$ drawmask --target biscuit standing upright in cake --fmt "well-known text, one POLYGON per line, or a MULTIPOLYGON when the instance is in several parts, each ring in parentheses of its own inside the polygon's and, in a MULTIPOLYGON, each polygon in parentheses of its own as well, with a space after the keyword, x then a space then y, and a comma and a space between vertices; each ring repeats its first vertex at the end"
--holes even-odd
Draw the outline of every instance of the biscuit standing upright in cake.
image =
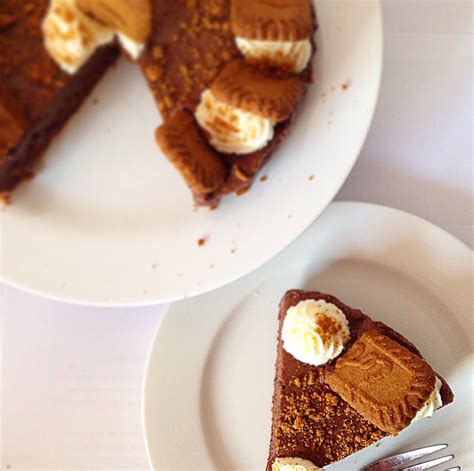
POLYGON ((191 115, 184 111, 175 111, 156 131, 156 139, 161 149, 182 176, 192 191, 199 193, 208 193, 214 190, 223 182, 226 175, 226 166, 211 149, 202 133, 191 115))
POLYGON ((299 74, 308 67, 313 51, 312 37, 314 30, 314 24, 312 8, 309 0, 232 0, 231 22, 233 31, 236 37, 236 44, 246 59, 251 62, 281 68, 299 74))
POLYGON ((243 61, 236 60, 226 65, 211 86, 211 91, 217 99, 233 106, 263 117, 274 122, 279 122, 288 119, 292 113, 305 86, 304 80, 300 76, 276 77, 263 73, 243 61))

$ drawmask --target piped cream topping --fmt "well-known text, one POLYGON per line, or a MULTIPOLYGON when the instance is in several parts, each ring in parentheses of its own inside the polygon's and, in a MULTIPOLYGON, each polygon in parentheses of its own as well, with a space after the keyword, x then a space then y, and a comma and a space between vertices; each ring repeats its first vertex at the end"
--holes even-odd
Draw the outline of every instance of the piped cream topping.
POLYGON ((133 59, 137 59, 140 55, 144 49, 145 44, 132 39, 123 33, 117 32, 117 36, 122 47, 133 59))
POLYGON ((270 120, 234 107, 226 103, 217 100, 210 90, 205 90, 202 95, 200 102, 195 112, 195 117, 200 126, 208 134, 210 144, 217 150, 224 153, 247 154, 255 151, 264 148, 273 137, 274 131, 274 123, 270 120))
POLYGON ((95 20, 81 11, 76 4, 76 0, 51 0, 49 8, 42 24, 45 46, 49 54, 61 68, 69 74, 73 74, 82 67, 99 47, 112 42, 116 33, 122 46, 130 55, 134 59, 138 58, 145 45, 138 42, 121 33, 110 28, 95 20))
POLYGON ((435 386, 432 392, 422 407, 417 413, 413 420, 413 422, 417 421, 424 418, 432 417, 435 410, 439 408, 443 405, 441 396, 440 392, 442 385, 442 383, 438 377, 436 377, 435 386))
POLYGON ((311 461, 296 457, 285 457, 283 458, 276 458, 272 465, 272 471, 322 471, 322 469, 314 465, 311 461))
POLYGON ((108 28, 85 15, 76 5, 75 0, 52 0, 42 26, 45 40, 45 47, 50 55, 62 69, 71 74, 75 73, 89 58, 97 48, 112 41, 114 34, 113 30, 108 28))
POLYGON ((242 53, 248 60, 269 62, 267 63, 290 70, 296 73, 300 73, 306 68, 310 60, 312 51, 311 41, 307 39, 299 41, 277 41, 249 39, 241 37, 235 37, 236 45, 242 53))
POLYGON ((302 300, 295 306, 289 308, 283 321, 282 334, 283 348, 299 361, 316 366, 324 364, 339 356, 350 338, 349 324, 343 312, 336 306, 323 300, 310 300, 302 300))

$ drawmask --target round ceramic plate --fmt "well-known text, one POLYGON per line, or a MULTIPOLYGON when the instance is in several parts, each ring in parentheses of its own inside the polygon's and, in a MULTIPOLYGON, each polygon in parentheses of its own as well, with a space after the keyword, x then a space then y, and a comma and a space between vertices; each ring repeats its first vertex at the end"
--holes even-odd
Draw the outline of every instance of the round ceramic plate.
POLYGON ((335 471, 358 470, 372 461, 396 452, 434 443, 448 443, 462 469, 474 469, 472 450, 473 390, 472 376, 473 362, 470 329, 472 325, 472 251, 444 231, 414 216, 385 207, 356 203, 333 203, 310 229, 288 249, 260 269, 236 283, 206 295, 172 305, 163 317, 150 351, 146 369, 143 396, 143 423, 149 458, 153 469, 170 471, 175 470, 265 470, 270 432, 278 305, 285 291, 292 288, 318 290, 333 294, 349 305, 360 308, 374 319, 387 323, 417 345, 431 364, 450 384, 456 396, 454 403, 436 413, 432 419, 417 422, 394 438, 388 438, 328 468, 335 471))
POLYGON ((0 266, 0 278, 14 285, 52 297, 76 302, 111 305, 145 304, 180 299, 214 289, 247 274, 277 254, 308 227, 332 199, 346 178, 356 159, 366 136, 375 107, 381 74, 382 54, 382 27, 379 1, 374 0, 361 2, 320 0, 316 4, 320 26, 317 36, 318 52, 315 59, 315 79, 291 135, 260 174, 269 176, 265 182, 256 181, 251 191, 241 197, 229 196, 215 212, 203 209, 194 212, 190 194, 181 178, 159 151, 152 136, 160 120, 146 85, 137 68, 123 60, 105 78, 48 151, 43 168, 34 179, 14 191, 12 204, 0 215, 2 256, 0 266), (207 243, 199 248, 196 241, 206 237, 207 243))

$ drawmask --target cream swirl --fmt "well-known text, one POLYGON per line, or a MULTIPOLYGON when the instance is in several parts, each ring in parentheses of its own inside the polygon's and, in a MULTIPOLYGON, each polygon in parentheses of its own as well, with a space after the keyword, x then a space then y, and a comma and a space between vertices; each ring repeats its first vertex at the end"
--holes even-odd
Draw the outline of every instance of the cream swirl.
POLYGON ((137 59, 140 55, 144 48, 144 43, 139 42, 129 37, 123 33, 117 31, 117 36, 122 47, 131 57, 133 59, 137 59))
POLYGON ((114 36, 114 31, 97 22, 83 13, 77 6, 75 0, 52 0, 42 25, 45 41, 45 46, 49 54, 61 68, 70 74, 75 73, 90 57, 98 47, 112 41, 114 36))
POLYGON ((122 47, 133 59, 137 59, 144 48, 144 44, 136 41, 122 33, 106 26, 83 12, 76 4, 76 0, 52 0, 42 25, 46 48, 49 54, 61 68, 70 74, 74 74, 92 55, 100 46, 112 42, 116 33, 122 47))
POLYGON ((345 345, 350 338, 349 324, 343 312, 336 306, 323 300, 304 300, 289 308, 283 321, 282 332, 283 348, 299 361, 317 366, 324 364, 340 355, 345 345))
POLYGON ((210 90, 205 90, 201 96, 201 100, 195 112, 195 117, 200 126, 204 129, 209 136, 209 143, 217 150, 224 153, 246 154, 264 148, 273 137, 274 129, 274 123, 267 119, 232 106, 226 103, 217 100, 210 90))
POLYGON ((312 49, 311 41, 308 39, 297 41, 278 41, 249 39, 241 37, 236 37, 236 45, 242 53, 248 60, 259 61, 265 61, 273 65, 285 68, 297 73, 302 72, 308 64, 311 57, 312 49))
POLYGON ((311 461, 296 457, 285 457, 283 458, 276 458, 272 465, 272 471, 322 471, 320 467, 315 466, 311 461))
POLYGON ((432 392, 421 408, 417 413, 412 422, 425 418, 432 417, 435 410, 439 408, 443 405, 441 396, 440 392, 442 385, 442 383, 438 377, 436 377, 435 386, 432 392))

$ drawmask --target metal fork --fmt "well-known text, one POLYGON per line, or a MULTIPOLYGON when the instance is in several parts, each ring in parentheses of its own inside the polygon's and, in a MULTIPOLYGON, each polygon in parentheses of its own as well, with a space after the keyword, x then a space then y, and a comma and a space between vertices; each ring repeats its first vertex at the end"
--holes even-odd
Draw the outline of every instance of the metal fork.
MULTIPOLYGON (((419 471, 435 467, 453 459, 454 455, 449 455, 416 464, 406 467, 399 467, 405 464, 410 463, 426 456, 437 452, 448 447, 447 443, 420 448, 399 454, 391 456, 373 463, 363 469, 362 471, 390 471, 394 470, 405 471, 419 471)), ((447 469, 444 471, 461 471, 460 466, 447 469)))

